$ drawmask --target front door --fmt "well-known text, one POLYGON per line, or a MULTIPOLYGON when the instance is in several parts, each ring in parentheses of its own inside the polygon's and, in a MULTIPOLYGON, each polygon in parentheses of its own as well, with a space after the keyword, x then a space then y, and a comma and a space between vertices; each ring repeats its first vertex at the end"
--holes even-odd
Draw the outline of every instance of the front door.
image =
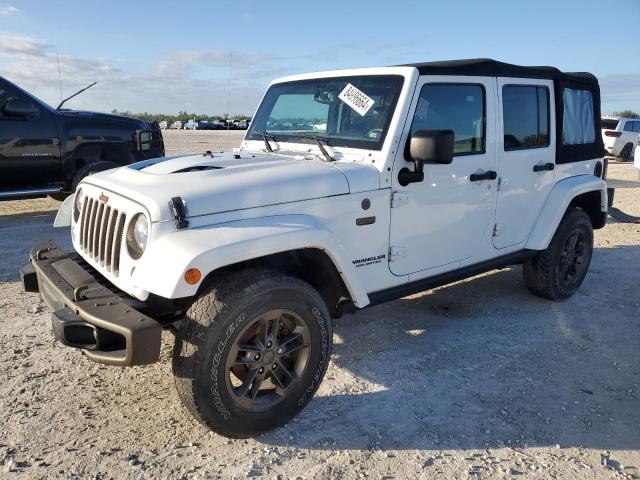
POLYGON ((43 186, 60 179, 60 151, 58 135, 53 113, 20 90, 0 77, 0 188, 18 189, 43 186), (37 113, 28 116, 9 114, 2 109, 10 99, 22 99, 30 102, 37 108, 37 113))
POLYGON ((490 230, 494 207, 496 178, 491 172, 496 172, 495 141, 495 79, 488 77, 425 76, 420 78, 400 145, 406 145, 411 132, 422 130, 454 130, 454 157, 451 164, 424 164, 424 181, 403 187, 398 182, 398 172, 405 167, 412 168, 405 151, 401 147, 394 162, 393 185, 395 199, 402 199, 391 210, 390 242, 391 246, 390 269, 395 275, 404 275, 446 265, 451 265, 473 256, 490 230))
POLYGON ((555 154, 555 119, 552 81, 498 78, 500 136, 498 143, 498 163, 499 187, 496 215, 496 230, 493 239, 495 248, 499 249, 521 244, 527 240, 530 233, 554 182, 555 154))

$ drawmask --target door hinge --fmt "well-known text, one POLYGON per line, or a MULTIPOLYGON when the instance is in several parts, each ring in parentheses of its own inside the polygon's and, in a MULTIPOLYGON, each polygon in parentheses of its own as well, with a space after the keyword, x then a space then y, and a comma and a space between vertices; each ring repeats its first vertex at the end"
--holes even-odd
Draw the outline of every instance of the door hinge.
POLYGON ((393 192, 391 202, 391 208, 395 208, 403 205, 407 205, 409 202, 409 194, 406 192, 393 192))
POLYGON ((502 233, 503 229, 503 228, 502 224, 496 223, 495 225, 494 223, 493 233, 493 237, 497 237, 502 233))
POLYGON ((501 191, 502 183, 502 178, 500 177, 498 177, 497 184, 497 191, 499 192, 501 191))
POLYGON ((408 255, 408 250, 406 247, 392 246, 391 246, 389 250, 389 261, 392 262, 400 259, 408 255))

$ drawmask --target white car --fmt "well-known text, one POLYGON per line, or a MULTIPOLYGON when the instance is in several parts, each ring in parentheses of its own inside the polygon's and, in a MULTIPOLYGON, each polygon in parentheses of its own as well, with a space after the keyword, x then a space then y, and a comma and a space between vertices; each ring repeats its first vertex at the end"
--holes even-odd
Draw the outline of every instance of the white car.
POLYGON ((601 122, 602 136, 605 149, 610 155, 622 158, 624 160, 630 160, 634 158, 634 152, 640 132, 640 119, 634 119, 615 117, 602 117, 601 122))
POLYGON ((70 224, 75 253, 66 253, 49 241, 35 247, 21 273, 25 290, 39 293, 54 311, 52 321, 55 338, 97 362, 119 366, 148 364, 159 360, 161 330, 174 331, 173 370, 180 398, 194 415, 213 430, 231 437, 253 436, 286 423, 310 401, 324 376, 332 350, 332 318, 508 265, 523 264, 524 283, 533 294, 555 301, 573 296, 587 274, 593 250, 593 232, 606 224, 608 196, 604 175, 597 78, 589 74, 566 74, 550 67, 524 67, 484 59, 332 71, 279 78, 269 86, 238 151, 155 159, 88 176, 64 205, 56 222, 70 224))
POLYGON ((640 179, 640 135, 638 135, 637 143, 634 156, 634 166, 639 170, 638 174, 640 179))

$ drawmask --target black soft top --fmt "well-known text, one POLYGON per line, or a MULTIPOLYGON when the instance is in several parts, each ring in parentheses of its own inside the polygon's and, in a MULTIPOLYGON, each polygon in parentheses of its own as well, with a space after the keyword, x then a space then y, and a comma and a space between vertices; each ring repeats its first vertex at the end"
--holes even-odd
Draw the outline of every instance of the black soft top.
POLYGON ((597 78, 593 74, 586 72, 563 72, 555 67, 545 66, 523 66, 511 64, 484 58, 405 64, 404 66, 416 67, 421 75, 445 75, 478 76, 545 79, 554 81, 556 116, 556 163, 563 163, 588 160, 600 157, 605 153, 599 129, 600 123, 600 92, 597 78), (593 123, 595 130, 595 140, 592 144, 570 145, 563 144, 563 116, 564 112, 563 89, 587 90, 591 92, 593 99, 593 123))
POLYGON ((586 72, 562 72, 557 68, 549 66, 526 66, 516 65, 485 58, 475 59, 451 60, 409 64, 404 66, 416 67, 421 75, 459 75, 534 78, 549 79, 553 80, 558 79, 573 80, 577 82, 597 83, 596 76, 586 72))

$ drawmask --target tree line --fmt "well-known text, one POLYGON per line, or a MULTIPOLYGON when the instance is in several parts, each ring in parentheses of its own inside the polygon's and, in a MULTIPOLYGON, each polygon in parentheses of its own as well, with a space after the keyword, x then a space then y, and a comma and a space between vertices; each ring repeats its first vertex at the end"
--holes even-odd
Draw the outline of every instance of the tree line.
POLYGON ((630 110, 623 110, 625 111, 618 112, 614 112, 612 115, 616 117, 627 118, 640 119, 640 114, 630 110))

